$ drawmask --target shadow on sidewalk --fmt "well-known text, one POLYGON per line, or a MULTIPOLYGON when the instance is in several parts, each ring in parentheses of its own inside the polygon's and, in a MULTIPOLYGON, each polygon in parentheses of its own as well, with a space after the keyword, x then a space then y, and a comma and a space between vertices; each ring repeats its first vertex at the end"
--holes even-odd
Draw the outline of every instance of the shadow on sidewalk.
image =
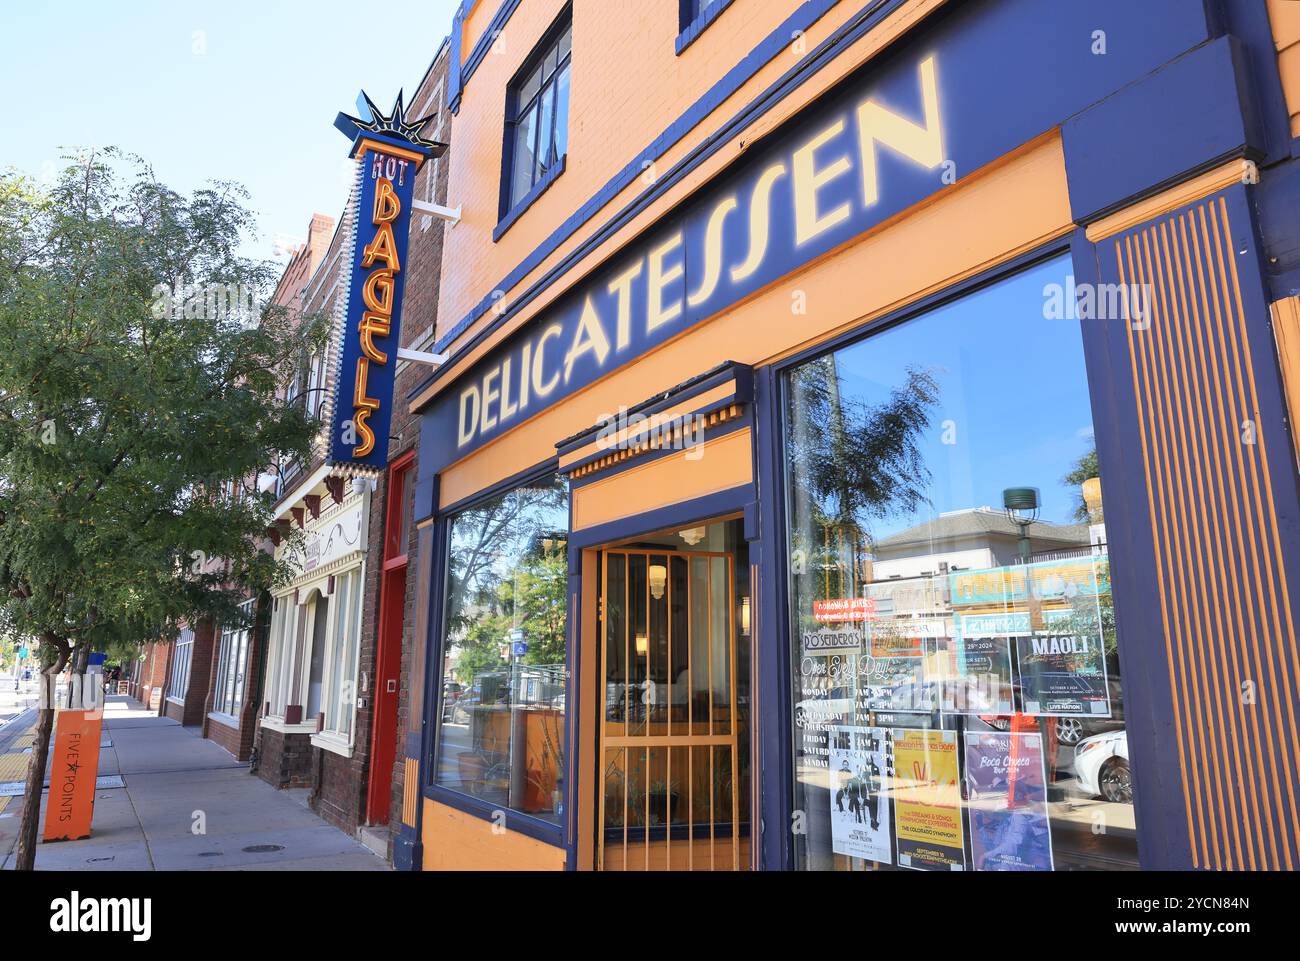
MULTIPOLYGON (((248 764, 239 762, 216 744, 199 736, 199 728, 186 728, 125 696, 109 696, 105 708, 104 736, 101 740, 99 776, 120 775, 125 787, 97 790, 91 837, 83 840, 39 845, 36 861, 37 870, 390 870, 389 865, 360 843, 318 817, 303 804, 300 792, 278 791, 249 773, 248 764)), ((0 867, 11 870, 22 801, 15 797, 0 815, 0 867)))

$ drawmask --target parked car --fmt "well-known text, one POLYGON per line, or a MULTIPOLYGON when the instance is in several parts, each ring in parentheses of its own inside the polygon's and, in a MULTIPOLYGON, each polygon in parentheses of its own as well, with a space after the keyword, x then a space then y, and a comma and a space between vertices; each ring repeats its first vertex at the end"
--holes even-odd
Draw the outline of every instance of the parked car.
POLYGON ((1126 732, 1120 730, 1106 732, 1083 739, 1075 747, 1073 765, 1078 786, 1082 793, 1116 803, 1132 803, 1133 797, 1126 732))
POLYGON ((457 703, 464 692, 464 688, 460 683, 453 681, 445 681, 443 687, 442 712, 442 718, 444 722, 452 722, 455 718, 457 703))

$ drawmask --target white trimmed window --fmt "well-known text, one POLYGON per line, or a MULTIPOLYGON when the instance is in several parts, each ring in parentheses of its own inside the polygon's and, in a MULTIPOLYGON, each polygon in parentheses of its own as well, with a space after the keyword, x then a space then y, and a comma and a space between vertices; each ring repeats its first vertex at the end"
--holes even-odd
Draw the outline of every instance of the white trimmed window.
POLYGON ((245 685, 246 663, 253 629, 251 623, 254 601, 250 599, 239 606, 247 619, 246 626, 233 626, 223 630, 218 657, 217 673, 214 679, 214 690, 213 711, 229 715, 237 715, 243 706, 245 685))
POLYGON ((272 610, 267 680, 268 718, 288 724, 290 707, 301 707, 301 712, 291 712, 295 722, 315 727, 317 718, 322 717, 320 745, 349 751, 354 733, 356 683, 359 659, 363 566, 357 566, 334 576, 332 590, 322 581, 299 591, 299 603, 295 604, 293 594, 276 598, 272 610))
POLYGON ((183 703, 188 687, 194 646, 194 631, 187 627, 182 630, 174 646, 172 661, 168 682, 167 699, 183 703))

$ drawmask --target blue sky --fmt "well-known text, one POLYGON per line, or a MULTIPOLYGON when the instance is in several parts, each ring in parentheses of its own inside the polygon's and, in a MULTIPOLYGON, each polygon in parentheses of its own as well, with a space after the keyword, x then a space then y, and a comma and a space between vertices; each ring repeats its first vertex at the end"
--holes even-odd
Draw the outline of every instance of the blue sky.
POLYGON ((0 5, 0 88, 6 91, 5 122, 0 131, 0 169, 15 168, 36 178, 50 178, 60 165, 60 148, 113 145, 148 159, 163 182, 186 192, 215 179, 240 181, 251 191, 249 206, 259 214, 260 235, 245 246, 248 255, 271 257, 276 237, 302 239, 313 211, 339 216, 346 194, 343 167, 348 142, 331 125, 338 110, 351 111, 362 86, 386 110, 400 86, 412 94, 449 29, 456 0, 388 0, 380 5, 335 0, 109 0, 63 0, 22 4, 8 0, 0 5), (364 37, 383 43, 384 53, 369 54, 357 43, 364 37))
POLYGON ((1044 319, 1045 286, 1064 283, 1071 270, 1069 259, 1058 257, 841 351, 837 362, 843 392, 874 405, 887 401, 890 391, 905 382, 905 369, 912 365, 931 371, 940 386, 940 398, 931 420, 931 429, 917 441, 932 476, 927 492, 933 506, 912 517, 895 517, 874 524, 873 536, 884 537, 943 512, 986 506, 1001 510, 1003 488, 1025 486, 1040 488, 1043 520, 1070 524, 1077 491, 1062 484, 1062 478, 1094 444, 1079 321, 1044 319), (953 444, 945 443, 944 424, 951 421, 953 444))

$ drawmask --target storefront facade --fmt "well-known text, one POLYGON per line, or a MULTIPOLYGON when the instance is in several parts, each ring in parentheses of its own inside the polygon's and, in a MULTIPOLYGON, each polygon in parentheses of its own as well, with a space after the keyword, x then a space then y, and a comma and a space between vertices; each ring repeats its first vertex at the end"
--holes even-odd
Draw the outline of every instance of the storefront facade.
POLYGON ((436 347, 451 359, 408 395, 422 426, 414 512, 419 558, 413 619, 426 684, 407 726, 400 866, 582 869, 861 869, 1290 868, 1300 861, 1294 740, 1300 663, 1295 631, 1300 509, 1286 377, 1295 396, 1297 174, 1290 150, 1300 88, 1285 51, 1300 35, 1284 4, 949 2, 689 3, 612 18, 593 0, 465 3, 452 30, 450 193, 463 217, 445 241, 436 347))

